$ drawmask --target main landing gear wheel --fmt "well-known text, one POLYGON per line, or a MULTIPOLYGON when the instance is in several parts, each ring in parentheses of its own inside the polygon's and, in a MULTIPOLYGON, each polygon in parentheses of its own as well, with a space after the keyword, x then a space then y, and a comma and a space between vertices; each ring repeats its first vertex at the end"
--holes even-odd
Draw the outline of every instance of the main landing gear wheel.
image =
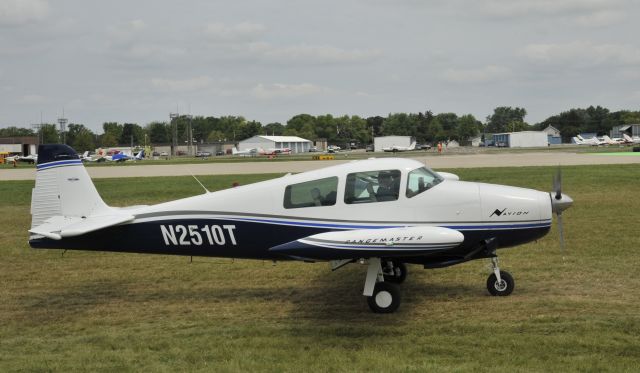
POLYGON ((376 313, 392 313, 399 307, 400 301, 400 292, 397 285, 386 282, 378 282, 375 286, 372 296, 367 297, 368 304, 371 310, 376 313))
POLYGON ((505 271, 500 271, 500 276, 501 278, 499 282, 496 275, 497 274, 493 273, 487 278, 487 288, 490 294, 494 296, 506 296, 510 295, 513 291, 515 286, 515 282, 511 274, 505 271))
POLYGON ((407 276, 407 268, 405 264, 400 262, 394 261, 387 261, 383 267, 383 271, 384 281, 393 283, 400 284, 404 282, 407 276))

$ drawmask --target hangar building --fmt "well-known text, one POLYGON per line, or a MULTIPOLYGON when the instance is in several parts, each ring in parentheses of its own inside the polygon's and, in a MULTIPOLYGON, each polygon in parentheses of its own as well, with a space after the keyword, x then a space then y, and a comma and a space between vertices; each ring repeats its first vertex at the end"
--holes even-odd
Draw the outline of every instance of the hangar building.
POLYGON ((612 127, 610 134, 610 138, 622 138, 624 133, 631 137, 640 137, 640 124, 626 124, 624 125, 620 125, 612 127))
POLYGON ((277 149, 290 148, 292 153, 301 153, 308 152, 311 145, 311 141, 295 136, 270 136, 259 135, 243 140, 238 143, 238 150, 242 151, 248 149, 259 148, 267 150, 272 149, 277 149))
POLYGON ((38 137, 10 137, 0 138, 0 152, 7 152, 11 154, 17 154, 25 156, 33 154, 37 154, 38 137))
POLYGON ((541 131, 523 131, 519 132, 516 132, 493 134, 493 140, 496 147, 509 147, 513 148, 520 147, 545 147, 549 145, 547 132, 541 131))
POLYGON ((550 125, 544 129, 543 128, 543 132, 546 132, 548 136, 548 143, 551 145, 558 145, 562 144, 561 132, 553 126, 550 125))
POLYGON ((383 136, 379 137, 374 137, 374 152, 382 152, 384 148, 388 148, 394 146, 406 147, 410 147, 412 143, 415 143, 415 138, 410 136, 383 136))

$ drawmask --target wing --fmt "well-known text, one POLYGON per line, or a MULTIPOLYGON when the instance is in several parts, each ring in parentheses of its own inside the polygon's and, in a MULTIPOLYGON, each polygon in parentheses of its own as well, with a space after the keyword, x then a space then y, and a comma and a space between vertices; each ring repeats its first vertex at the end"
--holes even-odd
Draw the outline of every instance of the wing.
POLYGON ((335 231, 317 234, 306 237, 270 248, 269 251, 297 260, 324 260, 353 259, 375 257, 410 256, 422 256, 454 248, 461 244, 464 239, 464 235, 458 231, 446 228, 429 226, 416 226, 412 227, 373 229, 364 229, 344 231, 335 231))

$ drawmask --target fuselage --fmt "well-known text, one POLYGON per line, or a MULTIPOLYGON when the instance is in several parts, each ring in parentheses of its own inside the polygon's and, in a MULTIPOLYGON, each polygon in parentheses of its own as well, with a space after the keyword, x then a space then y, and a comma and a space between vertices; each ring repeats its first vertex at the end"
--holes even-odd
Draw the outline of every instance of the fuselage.
MULTIPOLYGON (((484 242, 492 240, 497 248, 505 248, 538 239, 549 231, 551 223, 551 203, 549 193, 514 187, 441 179, 419 192, 412 191, 414 171, 425 167, 422 163, 413 160, 388 158, 359 161, 326 168, 164 203, 127 209, 136 218, 132 222, 57 241, 41 237, 34 237, 29 241, 32 247, 155 253, 162 254, 285 260, 268 249, 272 247, 315 234, 329 231, 417 226, 439 226, 459 231, 466 237, 461 245, 445 253, 434 253, 432 260, 436 262, 471 255, 484 242), (351 200, 349 195, 354 193, 353 176, 382 170, 394 172, 400 190, 395 200, 351 200), (318 180, 327 180, 335 185, 330 204, 298 204, 290 202, 292 186, 305 185, 318 180)), ((328 251, 322 259, 341 259, 340 254, 328 251)), ((367 194, 363 185, 359 195, 367 194)))

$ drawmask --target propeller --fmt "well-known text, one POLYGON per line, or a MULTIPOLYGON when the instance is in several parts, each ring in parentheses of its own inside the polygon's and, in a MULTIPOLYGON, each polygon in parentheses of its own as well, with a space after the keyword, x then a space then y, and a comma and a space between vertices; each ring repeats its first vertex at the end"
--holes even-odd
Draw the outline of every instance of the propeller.
POLYGON ((557 216, 558 229, 560 237, 560 244, 563 255, 563 259, 564 261, 565 249, 562 213, 568 208, 572 206, 573 200, 567 195, 562 193, 562 174, 559 166, 557 172, 554 176, 553 181, 553 192, 551 196, 552 210, 557 216))

